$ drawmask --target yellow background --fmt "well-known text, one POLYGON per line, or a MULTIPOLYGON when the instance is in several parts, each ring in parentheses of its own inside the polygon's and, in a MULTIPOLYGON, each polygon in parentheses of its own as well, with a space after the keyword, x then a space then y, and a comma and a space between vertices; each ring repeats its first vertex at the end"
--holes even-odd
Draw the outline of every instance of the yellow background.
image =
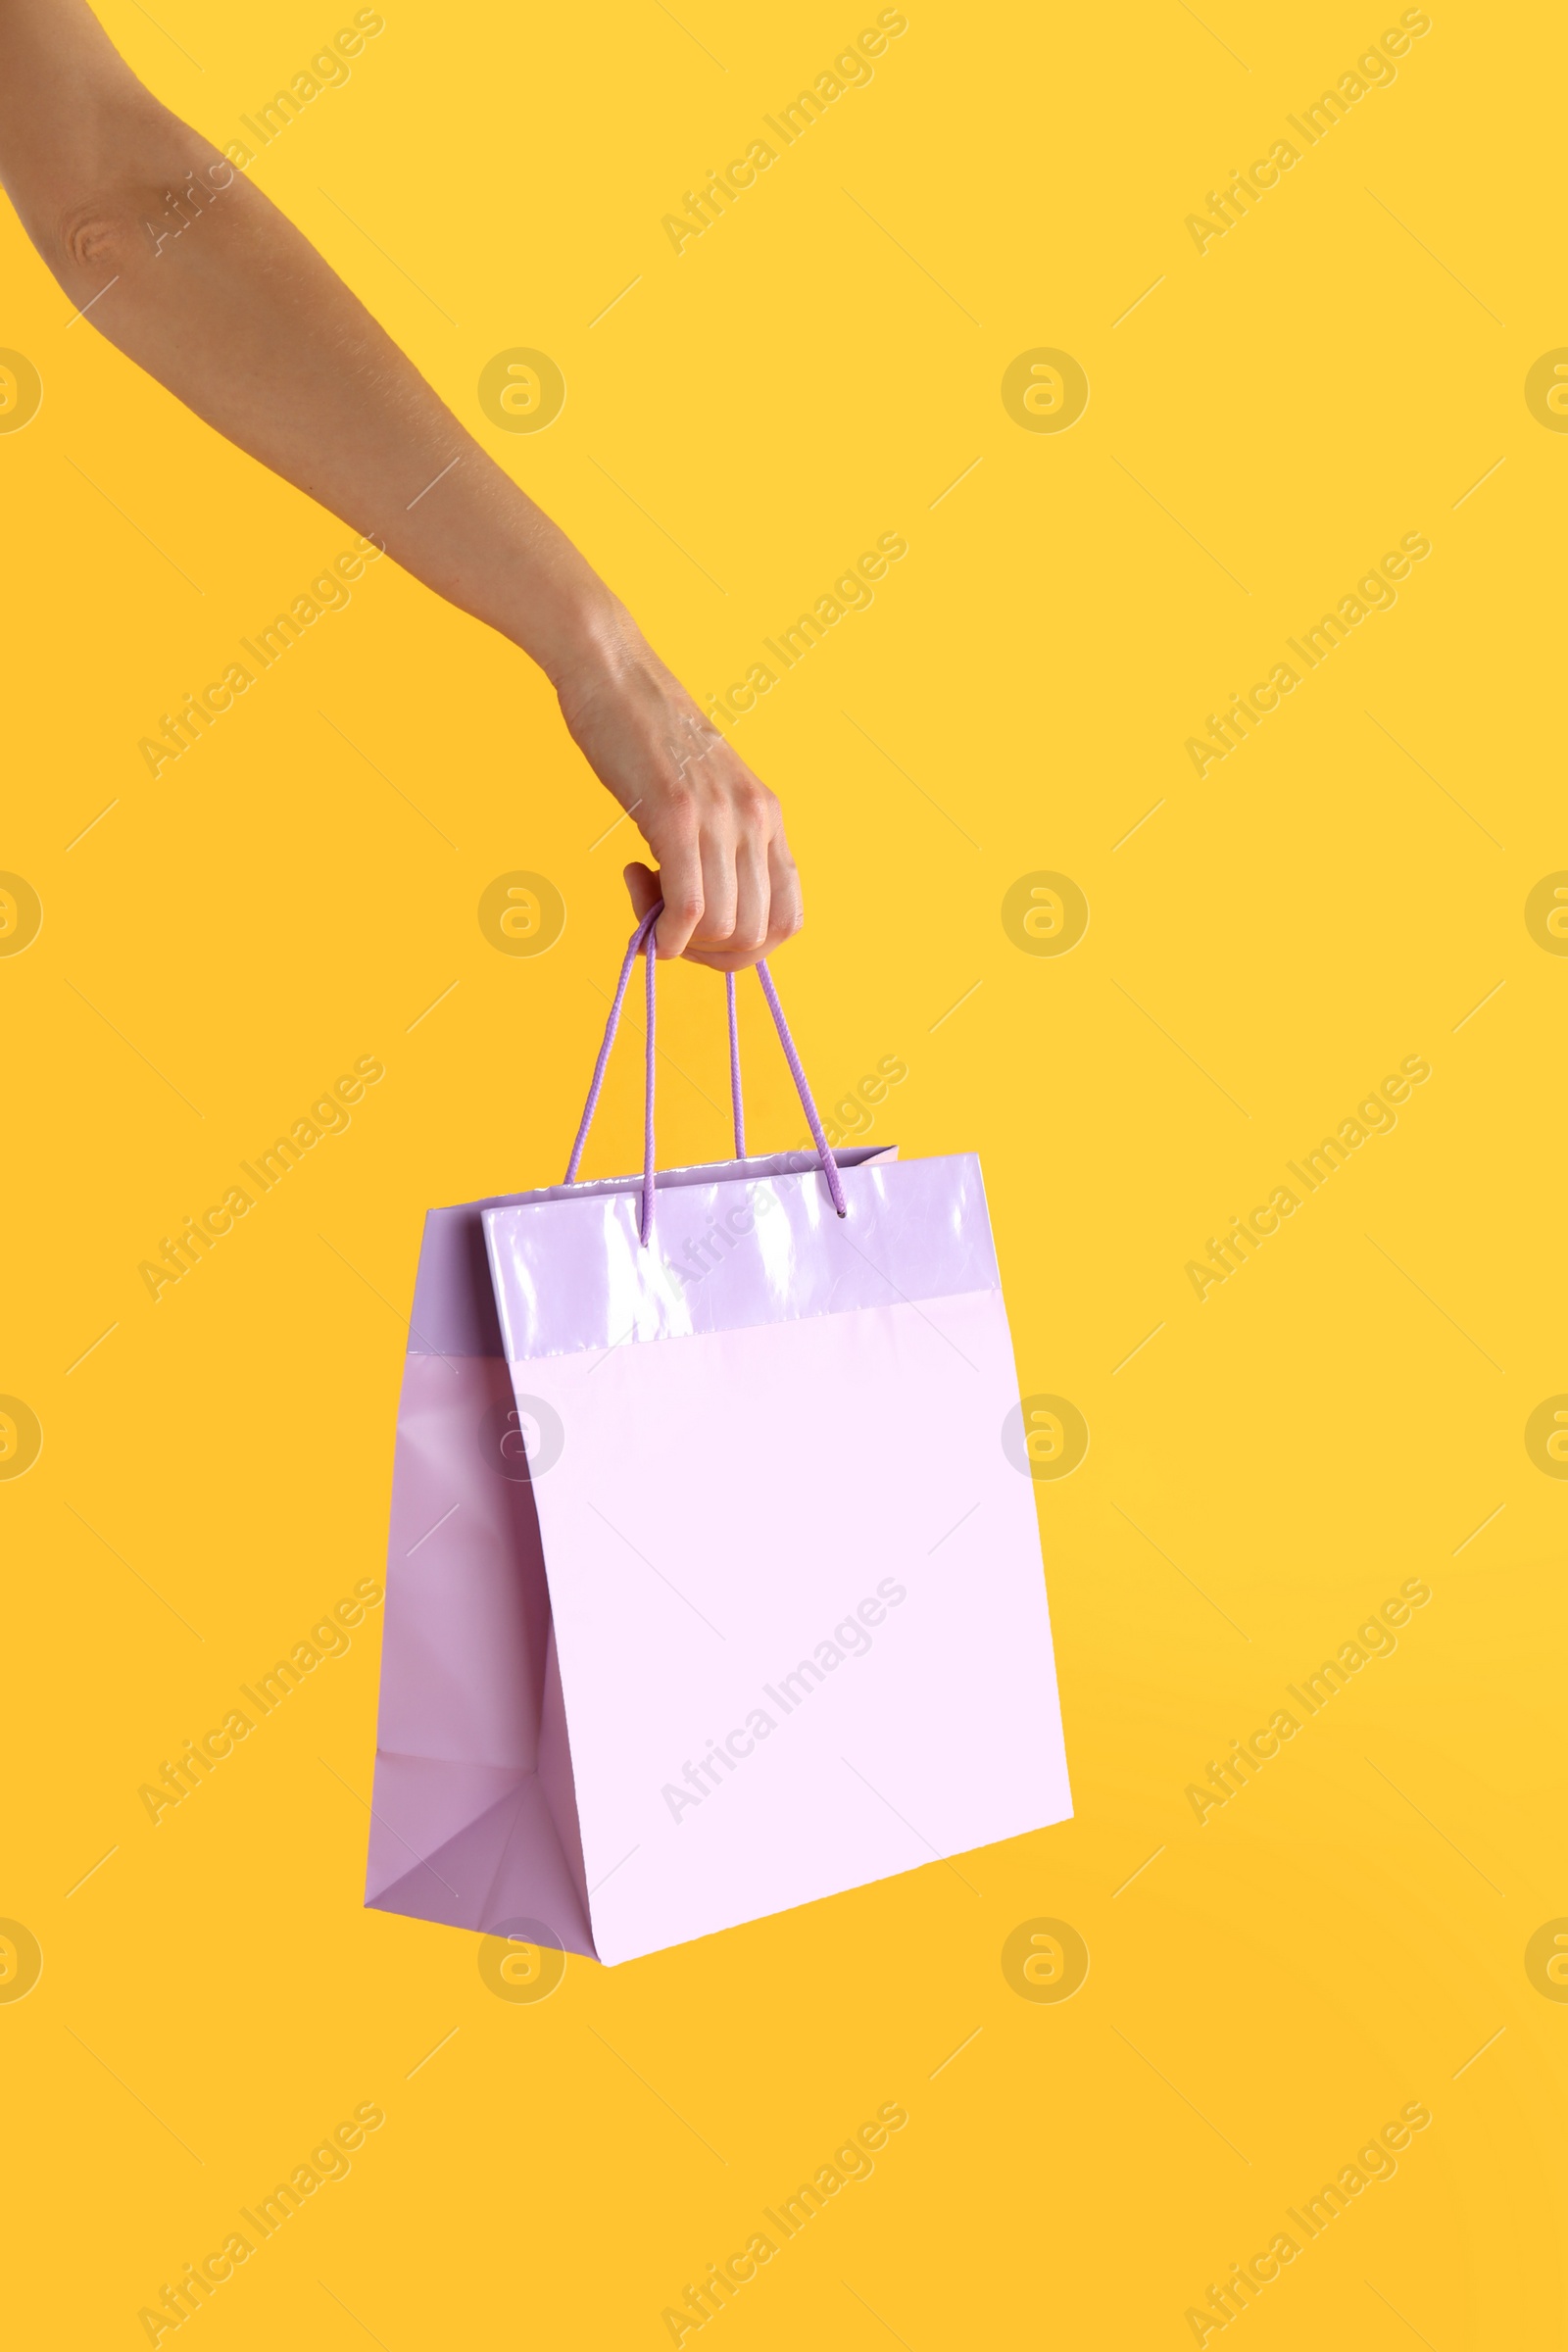
MULTIPOLYGON (((6 503, 7 810, 0 859, 41 894, 42 933, 1 967, 10 1199, 1 1384, 41 1417, 41 1458, 5 1486, 8 1835, 0 1908, 40 1939, 41 1982, 3 2007, 18 2341, 133 2344, 138 2312, 364 2100, 387 2124, 201 2314, 208 2346, 667 2342, 660 2314, 886 2101, 909 2126, 738 2298, 721 2327, 736 2345, 1183 2344, 1203 2296, 1412 2100, 1433 2124, 1260 2297, 1244 2324, 1255 2347, 1513 2347, 1558 2340, 1565 2008, 1526 1976, 1527 1940, 1561 1912, 1563 1485, 1526 1454, 1526 1417, 1568 1384, 1562 1330, 1562 1008, 1568 966, 1526 931, 1526 895, 1568 858, 1555 723, 1564 443, 1526 409, 1526 370, 1568 337, 1559 289, 1561 24, 1455 6, 1243 222, 1200 256, 1183 221, 1398 18, 1370 8, 987 12, 911 0, 908 30, 720 222, 675 257, 659 222, 875 16, 622 0, 593 14, 388 0, 386 29, 253 168, 495 454, 578 540, 704 700, 887 529, 910 554, 737 732, 785 804, 809 913, 777 977, 825 1102, 895 1054, 910 1070, 872 1131, 909 1152, 982 1153, 1025 1392, 1069 1397, 1092 1432, 1083 1465, 1038 1492, 1078 1818, 1031 1838, 776 1918, 610 1973, 578 1960, 541 2006, 493 1998, 468 1936, 361 1910, 380 1617, 155 1830, 136 1789, 361 1579, 380 1575, 403 1329, 424 1206, 559 1178, 628 921, 610 808, 525 660, 385 564, 157 782, 136 742, 320 570, 351 534, 214 435, 78 322, 7 214, 0 337, 41 371, 42 411, 0 446, 6 503), (155 1306, 136 1266, 363 1054, 387 1068, 353 1119, 155 1306), (1434 553, 1241 750, 1198 779, 1183 743, 1410 530, 1434 553), (1182 1269, 1408 1054, 1434 1075, 1243 1272, 1199 1302, 1182 1269), (1242 1794, 1200 1826, 1184 1791, 1413 1576, 1433 1601, 1242 1794), (484 886, 514 867, 550 876, 569 914, 550 955, 498 955, 475 919, 484 886), (500 433, 475 399, 485 363, 518 345, 558 361, 568 398, 548 432, 500 433), (1069 432, 1022 431, 999 395, 1008 363, 1037 346, 1072 353, 1093 389, 1069 432), (1039 868, 1074 878, 1092 920, 1068 956, 1022 955, 1002 929, 1004 893, 1039 868), (1070 2001, 1020 1999, 1000 1965, 1007 1936, 1042 1915, 1072 1923, 1093 1962, 1070 2001)), ((115 0, 109 29, 154 89, 221 142, 349 18, 300 0, 245 12, 115 0)), ((673 1162, 722 1146, 723 1026, 710 974, 667 971, 661 1150, 673 1162)), ((794 1142, 801 1121, 748 1001, 753 1135, 794 1142)), ((594 1164, 637 1156, 634 1054, 612 1077, 594 1164)))

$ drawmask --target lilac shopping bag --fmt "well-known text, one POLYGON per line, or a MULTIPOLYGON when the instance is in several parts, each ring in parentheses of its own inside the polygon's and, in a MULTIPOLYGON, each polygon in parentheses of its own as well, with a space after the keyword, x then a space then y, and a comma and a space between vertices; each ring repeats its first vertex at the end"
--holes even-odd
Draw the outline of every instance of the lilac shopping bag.
POLYGON ((531 1939, 613 1963, 1065 1819, 1071 1812, 1032 1486, 1002 1445, 1018 1390, 978 1162, 970 1153, 906 1162, 887 1150, 829 1151, 764 963, 758 971, 817 1147, 813 1154, 745 1155, 732 979, 728 988, 736 1137, 733 1160, 654 1173, 655 961, 647 953, 646 1159, 642 1177, 575 1182, 629 980, 659 909, 630 942, 564 1186, 429 1212, 421 1250, 398 1426, 368 1904, 395 1913, 531 1939))

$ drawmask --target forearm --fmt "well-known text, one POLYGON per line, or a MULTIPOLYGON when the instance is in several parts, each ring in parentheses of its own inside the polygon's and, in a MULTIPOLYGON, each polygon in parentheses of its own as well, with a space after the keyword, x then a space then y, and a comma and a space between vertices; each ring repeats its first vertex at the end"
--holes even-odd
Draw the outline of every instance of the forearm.
POLYGON ((560 530, 488 457, 314 248, 218 151, 161 105, 131 74, 82 0, 0 0, 0 179, 74 311, 227 438, 368 535, 439 595, 498 629, 536 660, 556 686, 565 723, 602 782, 636 823, 658 863, 625 868, 639 915, 662 898, 658 950, 734 970, 789 937, 802 921, 799 884, 776 802, 646 644, 631 617, 560 530))
POLYGON ((79 0, 0 0, 0 172, 26 230, 71 302, 99 331, 226 437, 368 535, 433 590, 507 635, 540 663, 558 686, 581 665, 614 660, 637 633, 626 614, 568 540, 476 443, 354 295, 266 196, 141 86, 79 0))

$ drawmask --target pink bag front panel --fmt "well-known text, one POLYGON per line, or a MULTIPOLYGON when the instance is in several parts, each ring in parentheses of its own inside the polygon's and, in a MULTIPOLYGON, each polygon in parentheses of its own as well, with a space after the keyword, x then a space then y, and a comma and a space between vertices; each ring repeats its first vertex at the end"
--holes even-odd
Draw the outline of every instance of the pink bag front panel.
POLYGON ((1071 1813, 1032 1486, 1004 1455, 1001 1435, 1018 1389, 976 1161, 961 1157, 845 1169, 848 1218, 834 1217, 819 1173, 803 1173, 660 1195, 651 1248, 639 1248, 635 1200, 625 1194, 487 1210, 484 1221, 519 1416, 553 1418, 560 1444, 533 1483, 559 1650, 594 1945, 611 1963, 1038 1828, 1071 1813))

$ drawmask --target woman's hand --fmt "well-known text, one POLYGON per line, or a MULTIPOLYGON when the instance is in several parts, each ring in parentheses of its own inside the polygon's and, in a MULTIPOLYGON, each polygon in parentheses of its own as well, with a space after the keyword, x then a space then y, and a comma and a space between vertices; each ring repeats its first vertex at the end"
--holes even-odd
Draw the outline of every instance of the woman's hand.
POLYGON ((630 616, 575 548, 464 427, 343 282, 255 184, 141 87, 82 0, 0 0, 0 178, 76 313, 233 442, 367 534, 434 592, 500 631, 538 662, 556 687, 568 727, 600 778, 646 837, 657 869, 637 862, 625 874, 639 916, 662 896, 657 950, 728 971, 755 962, 801 927, 801 892, 776 803, 649 648, 630 616), (149 217, 175 207, 192 233, 148 234, 149 217))
POLYGON ((654 935, 660 957, 681 956, 725 972, 745 968, 772 952, 800 928, 804 919, 798 872, 786 842, 779 805, 647 645, 623 611, 585 661, 564 670, 556 683, 565 723, 597 774, 645 836, 658 870, 640 861, 625 866, 624 877, 639 919, 662 897, 664 905, 654 935))

